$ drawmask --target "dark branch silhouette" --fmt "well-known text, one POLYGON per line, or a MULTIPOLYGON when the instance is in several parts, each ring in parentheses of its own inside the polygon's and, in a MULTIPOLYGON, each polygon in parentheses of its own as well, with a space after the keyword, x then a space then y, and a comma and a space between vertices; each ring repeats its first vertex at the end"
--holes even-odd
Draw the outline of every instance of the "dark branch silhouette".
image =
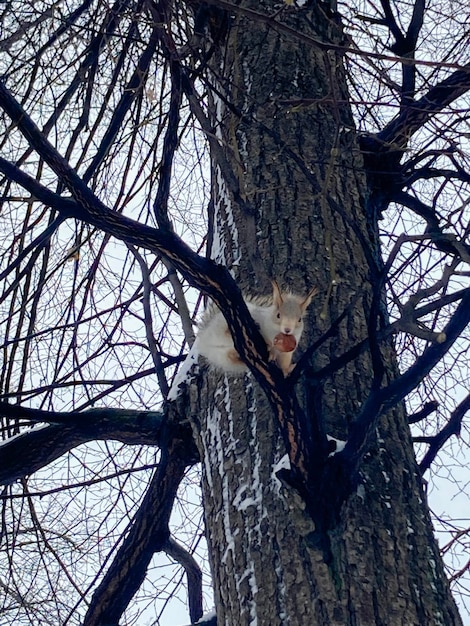
MULTIPOLYGON (((430 467, 436 457, 447 441, 452 436, 459 436, 460 434, 463 419, 470 408, 470 394, 464 400, 459 403, 452 413, 445 427, 440 432, 433 436, 428 438, 426 442, 430 445, 419 465, 421 473, 424 474, 430 467)), ((421 439, 415 438, 419 441, 421 439)))
POLYGON ((143 582, 150 561, 155 553, 164 550, 170 537, 168 524, 177 490, 185 471, 187 463, 178 444, 170 440, 163 448, 159 466, 151 482, 140 507, 132 523, 130 530, 117 552, 111 564, 94 593, 83 622, 83 626, 101 626, 105 624, 117 624, 132 598, 143 582))
POLYGON ((44 467, 78 445, 95 440, 115 440, 132 445, 145 444, 160 446, 164 421, 162 412, 102 408, 79 412, 49 412, 0 402, 0 414, 12 420, 28 420, 39 427, 23 432, 1 443, 0 466, 0 484, 9 484, 44 467))

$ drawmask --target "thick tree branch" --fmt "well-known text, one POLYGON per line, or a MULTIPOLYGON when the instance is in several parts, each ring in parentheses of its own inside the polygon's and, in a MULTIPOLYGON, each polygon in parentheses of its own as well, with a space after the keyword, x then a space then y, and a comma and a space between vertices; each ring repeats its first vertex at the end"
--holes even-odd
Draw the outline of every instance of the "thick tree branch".
POLYGON ((178 487, 184 475, 186 464, 178 443, 171 441, 163 447, 161 461, 142 503, 134 519, 130 532, 125 538, 112 563, 95 592, 83 622, 83 626, 103 626, 107 624, 117 625, 132 598, 144 580, 149 563, 156 552, 163 550, 170 536, 168 525, 178 487))
MULTIPOLYGON (((49 425, 18 434, 1 443, 0 466, 0 484, 9 484, 44 467, 78 445, 93 440, 114 440, 133 445, 140 444, 160 446, 164 421, 164 413, 156 411, 143 411, 99 408, 81 412, 49 412, 0 402, 0 414, 10 419, 19 420, 23 419, 38 423, 49 425)), ((187 437, 190 442, 191 434, 188 427, 187 437)))
POLYGON ((187 578, 187 584, 188 598, 190 618, 193 623, 200 619, 203 613, 202 594, 202 572, 194 557, 182 546, 170 537, 167 541, 164 547, 164 551, 184 568, 187 578))
POLYGON ((428 93, 416 101, 408 102, 399 115, 392 120, 383 130, 373 135, 365 134, 360 137, 360 144, 371 192, 369 200, 369 206, 374 220, 395 198, 396 192, 404 188, 405 184, 402 174, 402 167, 400 163, 410 138, 434 116, 465 93, 470 89, 470 65, 467 65, 455 71, 447 78, 429 89, 428 93))
POLYGON ((94 439, 96 437, 77 433, 76 426, 65 426, 51 425, 40 429, 36 429, 17 435, 3 443, 0 448, 0 484, 10 484, 21 478, 30 475, 49 464, 76 446, 94 439))
MULTIPOLYGON (((415 49, 419 33, 423 23, 425 5, 423 0, 416 0, 414 5, 412 17, 405 36, 401 30, 393 14, 389 0, 381 0, 381 4, 386 18, 382 22, 387 26, 395 39, 395 43, 389 48, 396 54, 407 59, 414 58, 415 49)), ((409 63, 402 63, 402 77, 401 110, 411 102, 415 91, 415 85, 416 65, 409 63)))
POLYGON ((0 170, 28 190, 42 201, 51 206, 67 217, 73 217, 90 224, 127 243, 148 249, 169 259, 177 270, 181 272, 188 282, 208 295, 222 311, 234 336, 235 345, 240 354, 253 369, 259 380, 267 377, 267 348, 247 309, 237 285, 227 269, 197 254, 172 232, 164 229, 155 229, 135 221, 107 208, 93 193, 68 163, 47 140, 19 104, 0 81, 0 104, 19 128, 24 136, 70 190, 75 200, 66 199, 47 190, 34 179, 4 159, 0 159, 0 170))
POLYGON ((457 70, 444 80, 430 88, 426 95, 413 102, 381 131, 375 137, 377 147, 382 146, 382 150, 403 150, 406 146, 410 137, 427 123, 431 118, 468 91, 470 87, 470 64, 457 70))

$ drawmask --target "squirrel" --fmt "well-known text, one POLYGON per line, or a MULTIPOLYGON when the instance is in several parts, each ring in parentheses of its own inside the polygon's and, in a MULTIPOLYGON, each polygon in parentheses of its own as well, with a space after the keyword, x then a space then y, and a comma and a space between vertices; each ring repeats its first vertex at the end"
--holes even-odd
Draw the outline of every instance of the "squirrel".
MULTIPOLYGON (((292 360, 293 354, 303 331, 303 317, 313 297, 319 290, 315 287, 304 297, 289 293, 281 293, 276 281, 271 281, 273 288, 272 298, 244 298, 249 311, 267 344, 270 360, 275 360, 286 378, 293 369, 292 360)), ((240 357, 234 346, 232 338, 225 319, 219 309, 214 306, 209 306, 204 313, 196 340, 196 350, 208 360, 210 364, 232 375, 242 375, 247 371, 247 367, 240 357)))

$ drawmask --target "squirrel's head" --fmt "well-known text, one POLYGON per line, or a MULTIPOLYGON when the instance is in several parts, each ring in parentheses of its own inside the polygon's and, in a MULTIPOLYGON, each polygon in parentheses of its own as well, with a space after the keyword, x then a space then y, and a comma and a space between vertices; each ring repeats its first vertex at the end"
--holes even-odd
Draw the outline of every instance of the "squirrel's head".
POLYGON ((311 290, 305 298, 288 293, 282 294, 276 282, 272 280, 273 292, 273 303, 274 309, 273 314, 281 332, 287 335, 301 332, 303 327, 303 317, 307 308, 310 304, 312 297, 319 291, 316 287, 311 290))

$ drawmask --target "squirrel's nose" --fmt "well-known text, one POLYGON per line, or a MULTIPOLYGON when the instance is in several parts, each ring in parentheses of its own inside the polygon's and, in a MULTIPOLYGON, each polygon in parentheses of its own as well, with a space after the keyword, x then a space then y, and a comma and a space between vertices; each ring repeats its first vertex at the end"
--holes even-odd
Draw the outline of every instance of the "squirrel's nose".
POLYGON ((292 330, 290 327, 286 327, 285 329, 284 327, 284 334, 288 335, 291 334, 292 330))

